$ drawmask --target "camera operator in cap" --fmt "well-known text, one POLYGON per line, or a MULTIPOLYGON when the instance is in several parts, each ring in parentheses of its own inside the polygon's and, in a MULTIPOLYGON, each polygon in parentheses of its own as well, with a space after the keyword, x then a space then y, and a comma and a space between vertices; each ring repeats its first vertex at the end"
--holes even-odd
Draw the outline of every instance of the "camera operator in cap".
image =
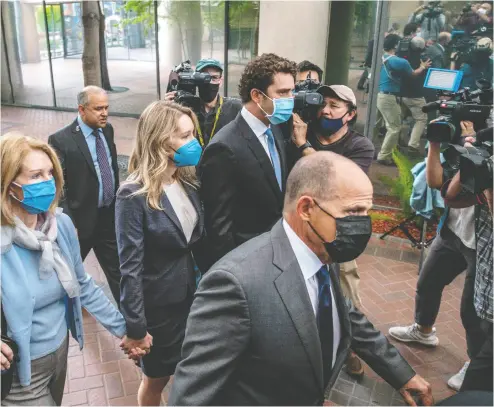
MULTIPOLYGON (((301 131, 294 131, 291 142, 288 147, 289 162, 293 164, 303 156, 312 154, 318 151, 330 151, 346 157, 358 165, 366 174, 372 162, 374 154, 374 147, 371 141, 349 127, 357 120, 357 113, 356 98, 353 91, 349 87, 342 85, 323 85, 316 91, 324 97, 325 105, 318 112, 315 120, 306 125, 298 115, 294 114, 294 127, 298 127, 301 131)), ((356 262, 352 261, 339 264, 339 273, 340 281, 344 295, 352 301, 356 308, 361 308, 361 299, 359 293, 359 285, 360 279, 356 262)), ((346 370, 349 375, 360 377, 365 373, 362 363, 355 353, 351 350, 346 363, 346 370)))
MULTIPOLYGON (((240 100, 235 98, 223 97, 219 94, 219 89, 223 82, 223 69, 219 61, 215 59, 201 59, 196 66, 196 72, 207 73, 211 76, 211 82, 208 84, 200 85, 198 88, 201 105, 200 111, 195 111, 199 122, 196 126, 198 139, 202 147, 206 147, 217 132, 227 124, 233 121, 242 108, 242 104, 240 100)), ((173 101, 177 92, 170 92, 165 95, 165 100, 173 101)))

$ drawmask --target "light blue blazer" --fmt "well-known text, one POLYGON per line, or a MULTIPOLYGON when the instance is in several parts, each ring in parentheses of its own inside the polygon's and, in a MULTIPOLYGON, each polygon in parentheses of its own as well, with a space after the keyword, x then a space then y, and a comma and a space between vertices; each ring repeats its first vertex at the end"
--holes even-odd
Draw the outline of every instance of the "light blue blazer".
MULTIPOLYGON (((31 376, 31 367, 30 346, 32 319, 35 301, 30 291, 26 277, 27 267, 36 267, 39 263, 39 252, 27 250, 16 245, 12 244, 3 248, 1 256, 1 281, 2 305, 8 327, 8 334, 19 346, 19 361, 17 368, 20 384, 26 386, 30 384, 31 376)), ((82 306, 90 313, 109 331, 115 336, 120 337, 124 336, 126 332, 125 321, 120 313, 105 295, 101 288, 97 286, 92 278, 85 272, 80 253, 80 249, 75 228, 70 218, 60 212, 57 216, 57 242, 69 267, 79 282, 81 291, 80 296, 72 298, 67 298, 67 310, 66 314, 67 322, 73 338, 77 340, 82 350, 83 346, 83 329, 82 306)))

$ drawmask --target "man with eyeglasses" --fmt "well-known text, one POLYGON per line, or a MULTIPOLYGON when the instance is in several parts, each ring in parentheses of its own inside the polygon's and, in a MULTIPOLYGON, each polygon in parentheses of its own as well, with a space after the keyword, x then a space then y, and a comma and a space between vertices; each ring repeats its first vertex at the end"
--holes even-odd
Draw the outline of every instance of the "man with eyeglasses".
MULTIPOLYGON (((201 104, 200 111, 195 112, 198 118, 199 124, 197 128, 197 133, 199 141, 203 148, 207 146, 210 141, 219 130, 229 123, 234 120, 242 108, 242 104, 240 100, 235 98, 223 97, 219 94, 219 89, 223 82, 223 68, 218 60, 209 58, 207 59, 201 59, 196 65, 196 72, 208 73, 211 77, 211 82, 198 87, 201 104)), ((176 92, 170 92, 165 95, 165 100, 172 101, 175 97, 176 92)))

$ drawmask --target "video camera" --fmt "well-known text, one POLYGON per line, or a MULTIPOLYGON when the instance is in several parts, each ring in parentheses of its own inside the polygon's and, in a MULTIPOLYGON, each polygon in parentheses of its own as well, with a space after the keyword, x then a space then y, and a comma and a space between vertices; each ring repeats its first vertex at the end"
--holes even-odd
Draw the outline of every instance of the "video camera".
POLYGON ((294 113, 299 114, 302 120, 307 123, 315 119, 318 111, 322 107, 324 107, 324 97, 316 90, 321 86, 319 82, 312 80, 309 73, 307 79, 295 85, 294 98, 294 113))
POLYGON ((433 19, 438 18, 442 13, 443 15, 444 10, 442 6, 441 1, 429 1, 429 2, 425 7, 423 13, 424 18, 433 19))
POLYGON ((491 112, 493 100, 493 93, 491 83, 487 80, 481 79, 476 82, 479 89, 472 91, 468 88, 457 90, 461 82, 462 72, 450 70, 434 69, 430 69, 425 82, 424 87, 438 90, 440 100, 426 104, 422 108, 422 112, 427 113, 438 110, 441 116, 427 125, 427 140, 434 142, 446 142, 450 143, 459 139, 461 132, 460 121, 471 121, 476 129, 482 129, 486 127, 486 122, 491 112))
POLYGON ((494 142, 493 137, 493 128, 491 127, 477 132, 476 137, 476 141, 472 147, 461 146, 452 144, 444 151, 444 158, 451 169, 460 171, 460 181, 463 187, 472 194, 476 194, 488 188, 492 188, 494 167, 492 159, 494 142))
POLYGON ((177 91, 174 101, 182 105, 190 108, 196 112, 200 110, 201 102, 200 98, 196 94, 198 85, 199 86, 211 83, 211 76, 207 73, 196 72, 192 69, 190 61, 187 60, 173 68, 170 74, 167 88, 167 92, 177 91))

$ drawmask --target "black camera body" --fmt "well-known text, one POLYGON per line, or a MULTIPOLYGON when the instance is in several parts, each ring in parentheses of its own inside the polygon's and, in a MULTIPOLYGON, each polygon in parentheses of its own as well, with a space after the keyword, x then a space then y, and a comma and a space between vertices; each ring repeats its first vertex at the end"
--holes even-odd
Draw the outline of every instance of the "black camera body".
POLYGON ((211 81, 211 76, 207 73, 196 72, 192 69, 190 61, 187 60, 173 68, 170 74, 167 88, 167 92, 177 91, 174 101, 182 105, 190 108, 196 112, 200 110, 201 102, 200 98, 196 95, 198 86, 209 84, 211 81))
POLYGON ((460 171, 460 182, 465 189, 472 194, 476 194, 488 188, 492 188, 494 167, 492 159, 494 139, 493 138, 493 128, 491 127, 477 132, 476 137, 476 142, 470 147, 455 145, 451 143, 444 152, 444 157, 451 170, 460 171))
POLYGON ((298 114, 304 122, 308 123, 316 118, 318 110, 322 107, 324 107, 324 97, 316 91, 320 86, 319 82, 317 82, 309 78, 301 82, 297 83, 295 86, 294 97, 294 113, 298 114))
POLYGON ((441 1, 431 1, 425 8, 423 12, 423 15, 425 18, 432 19, 438 18, 441 14, 443 14, 444 10, 441 4, 441 1))
POLYGON ((470 91, 469 88, 465 88, 455 93, 443 92, 442 96, 453 100, 440 100, 426 104, 421 108, 424 113, 438 110, 441 116, 427 125, 427 140, 434 142, 445 142, 450 143, 460 138, 461 132, 460 121, 471 121, 475 129, 484 129, 492 108, 492 87, 488 81, 484 80, 477 81, 478 90, 470 91))

